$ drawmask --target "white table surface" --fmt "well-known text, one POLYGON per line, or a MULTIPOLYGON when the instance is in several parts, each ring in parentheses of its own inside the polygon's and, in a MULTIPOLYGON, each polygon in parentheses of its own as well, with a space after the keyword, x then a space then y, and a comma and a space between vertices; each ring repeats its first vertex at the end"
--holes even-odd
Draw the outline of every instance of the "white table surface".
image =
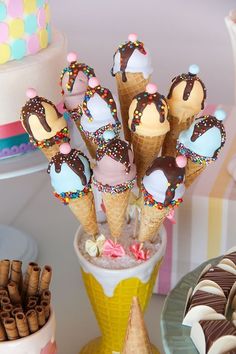
MULTIPOLYGON (((0 223, 12 225, 29 234, 38 242, 39 250, 38 262, 42 265, 47 264, 51 264, 54 272, 52 286, 53 300, 57 321, 57 334, 56 336, 59 350, 58 354, 76 354, 87 341, 99 335, 99 330, 83 285, 78 262, 73 247, 73 240, 75 232, 78 226, 78 222, 68 208, 62 204, 53 196, 48 175, 45 170, 33 174, 4 180, 0 180, 0 194, 1 198, 0 209, 0 223)), ((153 295, 145 317, 151 341, 161 349, 160 328, 160 313, 163 305, 164 297, 156 295, 153 295)), ((162 348, 161 352, 164 353, 162 348)))

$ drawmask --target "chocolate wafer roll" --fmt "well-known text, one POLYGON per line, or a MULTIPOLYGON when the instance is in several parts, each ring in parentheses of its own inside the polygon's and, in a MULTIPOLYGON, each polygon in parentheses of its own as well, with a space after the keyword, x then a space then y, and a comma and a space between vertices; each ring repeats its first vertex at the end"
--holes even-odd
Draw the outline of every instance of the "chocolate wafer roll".
POLYGON ((2 287, 6 287, 8 282, 9 273, 10 265, 10 261, 6 259, 5 260, 1 260, 0 263, 0 286, 2 287))
POLYGON ((34 262, 30 262, 28 265, 26 273, 24 278, 23 285, 23 292, 22 290, 23 295, 23 297, 26 292, 27 292, 28 288, 29 280, 33 267, 37 267, 38 265, 38 264, 34 262))
POLYGON ((21 313, 22 311, 22 307, 15 307, 11 312, 12 317, 16 317, 14 316, 18 313, 21 313))
POLYGON ((10 298, 11 301, 13 305, 20 304, 21 302, 21 298, 17 284, 17 283, 13 282, 15 281, 10 281, 8 284, 8 290, 10 298))
POLYGON ((22 280, 22 261, 17 260, 13 260, 11 264, 10 279, 10 280, 14 282, 20 287, 22 280))
POLYGON ((42 292, 41 296, 41 300, 48 300, 50 303, 51 299, 51 294, 50 290, 46 290, 42 292))
POLYGON ((52 268, 50 266, 46 265, 43 269, 42 274, 40 279, 39 288, 39 294, 43 294, 41 293, 45 290, 48 290, 50 285, 52 274, 52 268))
POLYGON ((40 276, 40 267, 36 266, 35 265, 32 269, 29 279, 29 282, 27 292, 27 296, 33 296, 37 295, 38 291, 39 280, 40 276))
POLYGON ((35 309, 35 308, 37 305, 37 301, 36 300, 32 300, 28 302, 27 307, 26 306, 27 311, 31 309, 35 309))
POLYGON ((0 322, 0 342, 5 341, 7 338, 6 332, 3 324, 0 322))
POLYGON ((6 296, 2 297, 2 298, 0 302, 1 303, 1 307, 3 307, 3 306, 11 303, 10 298, 6 296))
POLYGON ((20 337, 25 337, 29 335, 30 333, 28 323, 26 317, 23 312, 19 312, 21 313, 17 313, 15 317, 16 323, 16 324, 18 331, 20 337))
POLYGON ((36 301, 38 304, 39 298, 38 296, 29 296, 27 299, 27 303, 29 303, 31 301, 36 301))
POLYGON ((10 315, 13 309, 13 305, 11 304, 7 304, 2 307, 3 311, 4 312, 8 312, 10 315))
POLYGON ((0 318, 3 323, 4 321, 4 320, 11 317, 9 312, 5 312, 3 310, 0 314, 0 318))
POLYGON ((1 289, 0 292, 0 300, 1 302, 1 298, 5 296, 8 297, 8 293, 6 289, 1 289))
POLYGON ((19 334, 17 329, 15 319, 13 318, 8 318, 4 320, 4 325, 7 336, 9 340, 15 340, 19 338, 19 334))
POLYGON ((50 315, 50 302, 47 300, 42 300, 40 304, 44 309, 46 321, 49 317, 50 315))
POLYGON ((44 307, 39 305, 35 307, 35 309, 37 313, 38 320, 39 326, 40 328, 44 326, 46 322, 44 307))
POLYGON ((30 333, 34 333, 38 331, 39 329, 38 319, 37 314, 35 310, 30 310, 26 313, 26 317, 28 322, 30 333))

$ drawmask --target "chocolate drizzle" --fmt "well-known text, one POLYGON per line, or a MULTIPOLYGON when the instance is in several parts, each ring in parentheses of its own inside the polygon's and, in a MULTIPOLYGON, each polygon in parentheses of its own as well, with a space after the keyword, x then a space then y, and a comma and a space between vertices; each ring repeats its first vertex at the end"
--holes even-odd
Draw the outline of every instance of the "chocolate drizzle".
POLYGON ((176 77, 172 80, 172 84, 168 95, 167 98, 170 99, 172 95, 173 91, 177 85, 183 81, 186 81, 186 85, 183 94, 183 100, 186 101, 188 100, 194 85, 195 81, 197 81, 201 84, 204 94, 203 101, 202 99, 201 105, 201 109, 205 108, 204 107, 204 102, 206 98, 206 89, 204 84, 200 79, 199 77, 190 73, 186 74, 182 74, 176 77))
POLYGON ((98 94, 107 104, 110 110, 115 122, 119 122, 118 116, 117 113, 117 108, 116 103, 110 90, 99 85, 94 88, 88 87, 87 92, 86 90, 85 97, 83 103, 83 108, 84 112, 90 120, 94 120, 89 110, 87 105, 90 99, 96 94, 98 94))
POLYGON ((213 281, 220 286, 224 293, 227 299, 233 286, 236 280, 236 279, 235 275, 227 271, 216 266, 217 267, 211 267, 206 273, 201 276, 200 280, 209 280, 213 281))
MULTIPOLYGON (((147 54, 144 48, 144 44, 142 42, 138 41, 133 42, 129 41, 122 45, 120 45, 118 49, 115 53, 113 57, 113 64, 115 59, 115 56, 119 50, 120 56, 120 70, 122 74, 122 81, 125 82, 127 81, 126 73, 125 71, 129 60, 131 56, 136 49, 140 51, 143 55, 146 55, 147 54)), ((113 68, 112 67, 111 72, 112 76, 115 76, 113 68)))
POLYGON ((235 265, 236 267, 236 252, 235 252, 225 255, 223 259, 228 259, 232 261, 235 265))
POLYGON ((75 149, 72 149, 69 154, 67 154, 57 153, 51 160, 49 164, 47 172, 50 173, 51 166, 54 164, 56 173, 60 173, 61 171, 62 164, 65 163, 72 169, 74 173, 80 177, 83 186, 85 186, 90 182, 87 182, 85 173, 85 169, 79 155, 83 156, 86 160, 88 160, 87 158, 82 152, 75 149))
POLYGON ((106 145, 99 147, 96 154, 97 161, 99 161, 106 155, 110 157, 116 161, 119 162, 125 166, 125 169, 127 173, 129 173, 131 168, 129 153, 131 150, 130 144, 126 142, 119 139, 113 139, 106 145))
POLYGON ((217 157, 219 151, 223 146, 225 142, 226 138, 226 135, 224 126, 221 121, 217 120, 214 116, 208 115, 209 116, 204 116, 197 119, 196 118, 196 123, 194 127, 193 133, 191 137, 191 141, 194 142, 201 136, 209 130, 214 127, 218 128, 219 129, 221 134, 222 140, 221 146, 216 150, 213 157, 217 157))
POLYGON ((208 306, 215 310, 217 313, 222 314, 224 315, 225 311, 226 303, 226 298, 223 296, 218 295, 209 293, 204 291, 198 290, 191 298, 189 303, 189 307, 188 311, 192 309, 194 307, 202 305, 208 306))
MULTIPOLYGON (((211 347, 218 339, 228 335, 236 336, 236 329, 233 324, 226 320, 202 320, 198 322, 201 326, 205 336, 206 346, 206 353, 208 353, 211 347)), ((232 348, 235 350, 231 352, 236 354, 236 348, 232 348)))
POLYGON ((167 105, 166 98, 162 95, 157 92, 153 94, 150 94, 146 92, 142 92, 133 98, 137 100, 137 104, 133 114, 133 117, 131 125, 131 129, 134 133, 136 130, 136 126, 140 125, 142 114, 143 116, 143 112, 147 105, 154 103, 160 116, 160 121, 162 124, 165 120, 166 116, 165 107, 167 107, 167 105))
POLYGON ((159 157, 154 160, 154 161, 150 168, 147 170, 146 175, 149 176, 149 175, 157 170, 161 170, 164 174, 167 179, 168 183, 168 187, 166 191, 165 200, 163 204, 166 207, 171 204, 171 202, 174 198, 176 189, 181 182, 182 184, 184 179, 185 173, 185 168, 181 168, 177 166, 175 157, 159 157))
MULTIPOLYGON (((66 83, 67 89, 70 93, 73 89, 74 84, 77 76, 79 72, 83 72, 89 80, 91 77, 95 77, 95 74, 94 69, 87 65, 83 63, 80 63, 76 61, 72 61, 68 67, 64 68, 61 74, 61 78, 60 83, 62 87, 62 81, 65 74, 67 71, 69 74, 69 78, 67 84, 66 83)), ((64 94, 64 90, 62 90, 62 94, 64 94)))
POLYGON ((46 103, 52 106, 55 110, 59 119, 61 116, 56 107, 52 102, 42 97, 37 96, 33 98, 32 98, 26 102, 21 111, 21 117, 24 126, 31 139, 32 139, 36 141, 38 140, 34 138, 33 133, 30 126, 29 120, 32 115, 36 115, 44 129, 48 132, 51 132, 51 128, 47 122, 46 118, 45 109, 42 103, 46 103))

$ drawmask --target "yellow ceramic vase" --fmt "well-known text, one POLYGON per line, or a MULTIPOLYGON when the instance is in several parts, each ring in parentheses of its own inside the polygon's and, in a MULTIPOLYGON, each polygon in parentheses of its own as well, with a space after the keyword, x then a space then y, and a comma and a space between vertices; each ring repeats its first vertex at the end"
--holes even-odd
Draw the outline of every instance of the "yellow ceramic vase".
MULTIPOLYGON (((80 354, 119 354, 123 346, 132 300, 134 296, 138 297, 141 306, 144 312, 151 297, 155 280, 165 252, 166 244, 166 234, 163 228, 161 233, 162 243, 160 248, 156 254, 149 260, 135 267, 126 269, 117 270, 100 268, 88 262, 82 255, 77 247, 80 237, 83 232, 80 227, 75 238, 74 245, 81 267, 84 283, 97 320, 102 333, 101 337, 94 340, 87 344, 80 352, 80 354)), ((153 354, 158 353, 157 349, 153 348, 153 354)))

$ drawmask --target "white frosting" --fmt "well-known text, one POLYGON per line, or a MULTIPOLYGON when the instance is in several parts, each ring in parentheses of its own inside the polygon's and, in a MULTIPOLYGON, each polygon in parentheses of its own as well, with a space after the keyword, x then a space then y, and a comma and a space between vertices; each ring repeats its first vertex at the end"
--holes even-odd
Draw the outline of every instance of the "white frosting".
MULTIPOLYGON (((162 170, 157 170, 153 172, 148 176, 146 174, 143 179, 143 183, 145 188, 153 197, 156 202, 164 203, 166 196, 166 192, 168 188, 168 181, 165 175, 162 170)), ((176 189, 175 191, 174 200, 177 200, 182 197, 185 191, 185 187, 183 183, 181 183, 176 189)))
MULTIPOLYGON (((148 51, 146 49, 146 55, 142 54, 138 49, 135 49, 128 61, 127 66, 124 72, 139 73, 139 72, 143 73, 144 78, 147 79, 152 74, 153 70, 153 69, 150 56, 148 51)), ((120 71, 120 55, 119 51, 117 51, 114 58, 113 69, 113 73, 115 74, 120 71)))
POLYGON ((11 341, 1 342, 0 347, 0 354, 37 354, 41 354, 43 349, 51 340, 52 344, 55 340, 55 326, 56 328, 55 320, 55 316, 53 311, 51 315, 45 326, 43 326, 40 330, 29 336, 17 340, 11 341))
POLYGON ((0 65, 0 81, 1 85, 0 98, 0 125, 10 123, 19 120, 21 108, 26 103, 26 97, 25 93, 28 88, 31 87, 35 88, 39 96, 45 97, 56 104, 60 102, 61 98, 59 82, 61 71, 65 65, 66 49, 67 44, 64 36, 58 32, 56 30, 53 34, 53 39, 51 44, 45 49, 34 55, 25 57, 25 58, 19 61, 13 61, 6 64, 0 65))
MULTIPOLYGON (((51 167, 50 171, 51 183, 55 191, 59 194, 65 192, 76 192, 77 190, 81 191, 84 189, 84 185, 83 185, 79 176, 65 163, 63 163, 61 167, 61 170, 58 174, 55 170, 55 167, 54 163, 51 167)), ((91 176, 90 167, 88 161, 81 155, 77 156, 82 162, 84 166, 84 173, 86 176, 87 184, 89 181, 91 176)))
POLYGON ((190 128, 180 133, 178 140, 181 143, 187 148, 193 152, 201 156, 208 157, 213 157, 215 152, 221 147, 222 143, 221 144, 222 139, 220 130, 216 127, 211 128, 208 130, 194 141, 191 141, 191 136, 192 136, 195 124, 196 124, 203 120, 203 119, 194 122, 190 127, 190 128))
POLYGON ((107 104, 107 102, 100 97, 96 92, 93 97, 88 101, 87 106, 94 120, 90 121, 89 122, 89 118, 84 114, 81 118, 81 125, 84 130, 93 133, 102 127, 103 127, 109 124, 113 124, 116 122, 115 121, 111 113, 111 111, 107 104))
POLYGON ((124 269, 107 269, 101 268, 91 263, 85 259, 79 250, 78 244, 83 231, 81 227, 79 227, 74 240, 74 247, 79 260, 79 262, 84 272, 92 274, 103 288, 103 290, 106 296, 111 297, 113 296, 115 289, 120 282, 126 279, 133 278, 138 278, 142 282, 146 284, 149 280, 155 265, 164 255, 166 246, 166 232, 164 228, 161 229, 161 245, 159 249, 156 254, 147 261, 135 267, 124 269))

